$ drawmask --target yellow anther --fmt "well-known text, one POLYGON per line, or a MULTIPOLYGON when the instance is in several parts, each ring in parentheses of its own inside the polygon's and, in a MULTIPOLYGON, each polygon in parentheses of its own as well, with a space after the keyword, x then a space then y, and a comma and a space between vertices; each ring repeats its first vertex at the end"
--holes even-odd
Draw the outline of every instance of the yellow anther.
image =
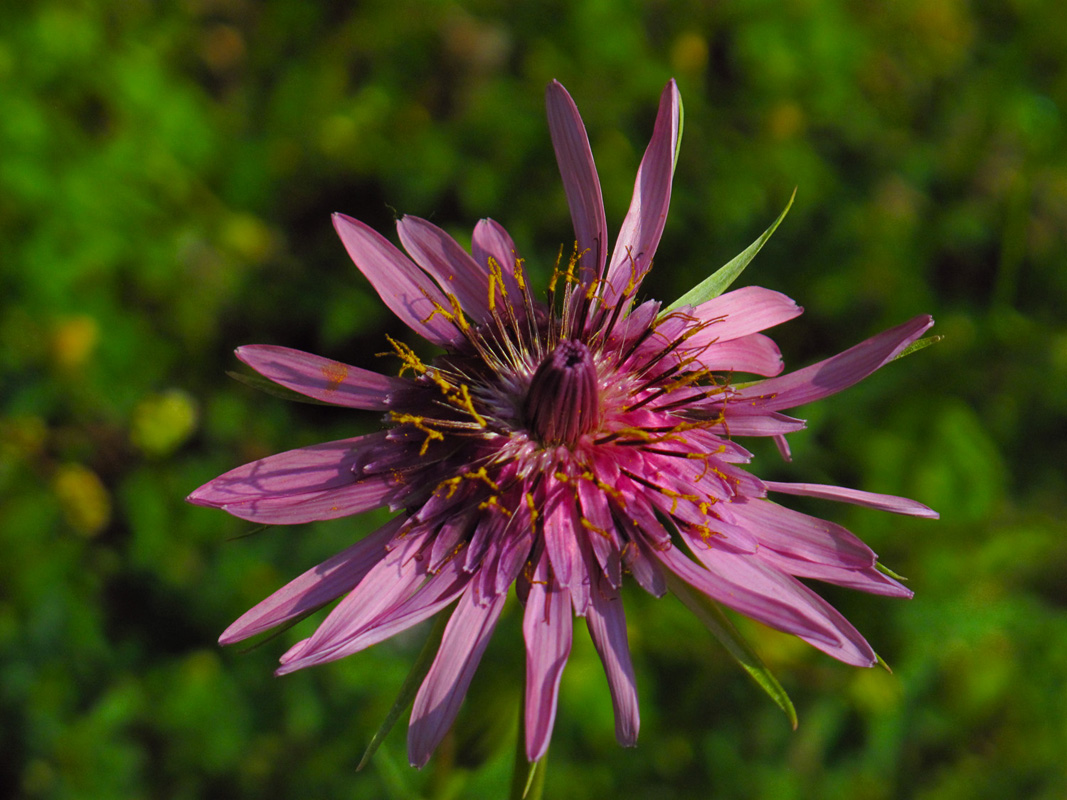
POLYGON ((588 530, 598 534, 607 539, 610 538, 610 533, 605 529, 596 526, 583 516, 580 520, 583 527, 588 530))
POLYGON ((500 504, 498 495, 492 495, 491 497, 479 504, 479 510, 483 511, 492 508, 502 513, 509 518, 512 516, 512 512, 508 509, 500 504))
POLYGON ((530 514, 530 523, 532 527, 539 517, 539 513, 535 505, 535 500, 533 494, 529 492, 525 493, 525 498, 530 514))
POLYGON ((480 427, 487 427, 487 421, 479 414, 475 408, 468 388, 466 384, 460 384, 458 395, 453 398, 473 417, 480 427))
MULTIPOLYGON (((394 339, 390 336, 386 335, 386 337, 394 349, 394 354, 400 359, 401 363, 400 376, 403 376, 404 372, 409 369, 416 374, 422 374, 428 369, 421 361, 410 347, 394 339)), ((391 355, 386 352, 379 355, 391 355)))
POLYGON ((444 437, 443 433, 428 427, 425 422, 423 417, 406 413, 390 412, 391 420, 398 424, 410 424, 418 430, 426 434, 427 438, 424 440, 420 449, 420 456, 425 455, 428 449, 430 441, 435 439, 443 441, 444 437))
POLYGON ((495 492, 499 492, 500 488, 489 476, 484 466, 475 471, 470 471, 463 473, 461 477, 473 480, 480 480, 486 484, 491 489, 495 492))

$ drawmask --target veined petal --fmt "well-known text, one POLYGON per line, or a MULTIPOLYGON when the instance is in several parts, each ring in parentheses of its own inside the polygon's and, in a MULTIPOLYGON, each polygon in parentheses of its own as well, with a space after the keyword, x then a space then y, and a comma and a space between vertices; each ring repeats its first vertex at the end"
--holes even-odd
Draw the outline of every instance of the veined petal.
POLYGON ((524 614, 523 629, 526 648, 525 740, 527 759, 532 762, 539 760, 547 750, 554 724, 561 676, 571 649, 573 616, 568 592, 551 579, 547 555, 542 555, 532 580, 524 614))
POLYGON ((483 322, 489 315, 489 284, 487 264, 480 263, 473 258, 442 229, 423 219, 410 215, 406 215, 396 222, 399 237, 404 247, 416 263, 433 277, 444 293, 457 297, 463 310, 477 322, 483 322))
POLYGON ((636 681, 629 649, 622 601, 617 592, 602 578, 599 585, 591 593, 591 602, 586 617, 587 628, 604 667, 613 704, 617 741, 623 746, 631 747, 636 745, 640 723, 636 681))
POLYGON ((240 466, 210 481, 197 489, 188 496, 188 501, 198 505, 216 507, 258 499, 280 497, 337 489, 357 482, 358 477, 352 469, 369 452, 385 446, 384 434, 376 434, 333 441, 287 451, 240 466))
POLYGON ((756 286, 748 286, 725 293, 702 304, 687 312, 706 325, 685 343, 686 349, 698 349, 717 342, 724 342, 762 331, 799 316, 804 311, 793 300, 782 293, 756 286))
POLYGON ((294 524, 332 519, 356 514, 388 504, 394 496, 405 488, 406 484, 393 474, 379 474, 370 476, 344 486, 325 490, 272 496, 264 496, 222 504, 217 507, 241 519, 268 524, 294 524))
POLYGON ((874 567, 876 554, 857 537, 842 526, 783 507, 769 501, 755 499, 747 502, 736 502, 729 504, 729 513, 756 536, 760 544, 791 557, 853 569, 874 567))
POLYGON ((586 130, 573 100, 565 88, 557 81, 552 81, 546 89, 546 101, 549 129, 572 218, 579 253, 583 253, 580 272, 581 284, 586 285, 603 275, 606 262, 607 230, 601 189, 586 130))
POLYGON ((675 82, 672 78, 663 90, 652 137, 640 165, 629 210, 623 222, 613 251, 603 295, 607 306, 611 307, 623 297, 635 294, 649 268, 663 232, 668 211, 681 127, 681 99, 675 82))
POLYGON ((922 315, 894 328, 885 331, 831 358, 789 374, 770 379, 742 389, 730 398, 730 403, 740 406, 749 404, 767 410, 789 409, 836 393, 863 379, 893 359, 934 324, 930 316, 922 315))
POLYGON ((409 386, 409 382, 400 378, 390 377, 339 362, 286 347, 267 345, 250 345, 237 348, 235 354, 239 359, 270 380, 289 389, 324 402, 347 407, 369 410, 387 410, 390 395, 409 386))
POLYGON ((225 630, 218 640, 221 645, 229 645, 270 629, 322 606, 354 588, 363 578, 386 554, 386 545, 405 521, 399 516, 360 541, 309 570, 250 609, 225 630))
POLYGON ((742 372, 763 376, 775 376, 781 373, 784 365, 779 348, 773 340, 759 332, 733 339, 711 343, 702 351, 694 355, 696 359, 706 370, 715 371, 742 372))
POLYGON ((282 675, 307 667, 340 659, 357 653, 413 627, 438 613, 452 603, 469 585, 471 576, 460 569, 457 564, 451 562, 427 580, 419 589, 398 605, 394 605, 326 647, 310 649, 311 639, 307 639, 290 649, 283 657, 283 665, 277 669, 275 674, 282 675))
POLYGON ((757 557, 762 561, 787 574, 801 578, 813 579, 855 590, 878 595, 905 598, 912 598, 913 592, 905 586, 874 567, 859 569, 851 569, 839 566, 817 563, 784 555, 768 548, 763 548, 757 553, 757 557))
POLYGON ((408 734, 409 759, 412 766, 420 768, 425 765, 433 751, 451 726, 504 605, 506 594, 499 595, 482 605, 472 599, 470 591, 465 591, 446 628, 436 657, 415 699, 408 734))
POLYGON ((768 481, 764 483, 768 491, 787 494, 813 497, 858 505, 899 514, 935 519, 939 518, 939 513, 916 501, 906 498, 829 485, 798 483, 788 483, 768 481))
POLYGON ((791 577, 750 556, 714 549, 692 551, 701 561, 700 567, 675 547, 664 550, 651 550, 652 554, 677 576, 712 599, 779 630, 795 635, 837 659, 858 666, 872 666, 876 661, 873 651, 863 638, 845 618, 824 600, 791 577))
POLYGON ((520 289, 515 277, 515 269, 519 256, 514 242, 503 226, 491 219, 486 218, 478 221, 474 229, 472 239, 472 255, 480 267, 489 270, 489 258, 500 266, 506 290, 513 299, 512 305, 516 313, 523 311, 522 304, 518 299, 520 295, 520 289))
POLYGON ((367 225, 343 214, 335 213, 333 217, 334 226, 352 260, 370 282, 386 305, 406 324, 422 337, 435 344, 443 346, 460 341, 462 335, 457 325, 447 319, 441 311, 452 312, 451 304, 423 271, 393 246, 390 242, 367 225))
POLYGON ((425 561, 414 557, 417 551, 429 534, 423 530, 413 534, 409 533, 377 563, 371 568, 355 588, 331 611, 309 639, 299 643, 282 656, 283 671, 287 672, 329 660, 334 651, 384 614, 410 597, 422 583, 426 575, 425 561))
POLYGON ((588 575, 584 575, 584 565, 578 543, 577 537, 585 534, 578 522, 577 510, 570 490, 563 483, 557 483, 554 489, 549 489, 545 511, 543 533, 546 551, 551 564, 555 578, 561 586, 566 587, 583 580, 588 581, 588 575))

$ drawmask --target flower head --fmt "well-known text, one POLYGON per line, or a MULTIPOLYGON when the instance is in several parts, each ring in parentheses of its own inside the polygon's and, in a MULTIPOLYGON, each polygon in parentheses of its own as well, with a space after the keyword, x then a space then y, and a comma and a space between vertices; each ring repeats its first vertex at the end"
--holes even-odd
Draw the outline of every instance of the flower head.
POLYGON ((884 595, 908 596, 911 592, 876 567, 875 554, 843 527, 777 505, 768 494, 809 495, 927 517, 934 512, 910 500, 829 486, 764 482, 745 470, 751 454, 736 439, 747 436, 783 437, 805 423, 780 412, 843 390, 893 359, 933 323, 921 316, 813 366, 783 376, 779 350, 762 331, 802 313, 794 301, 776 292, 751 286, 664 311, 656 301, 634 302, 664 228, 681 128, 680 96, 672 80, 663 92, 652 138, 641 163, 631 205, 610 255, 601 190, 584 128, 570 95, 555 81, 547 90, 548 121, 575 229, 575 251, 557 264, 545 299, 534 293, 509 234, 491 219, 478 222, 469 254, 437 226, 409 215, 396 224, 406 256, 370 227, 338 213, 333 222, 351 258, 398 317, 444 353, 426 364, 402 343, 390 340, 401 367, 396 378, 275 345, 239 347, 237 357, 271 381, 329 404, 384 413, 384 431, 298 449, 239 467, 196 490, 189 499, 259 523, 290 524, 337 518, 388 505, 398 516, 372 534, 296 579, 238 619, 220 638, 224 645, 252 636, 343 596, 315 632, 282 655, 280 674, 355 654, 454 605, 437 654, 415 699, 409 730, 410 762, 422 766, 451 725, 513 584, 522 606, 526 653, 526 752, 530 760, 541 758, 551 737, 560 678, 571 647, 573 617, 583 617, 606 671, 620 744, 633 745, 639 730, 638 702, 619 590, 627 577, 657 597, 673 582, 810 643, 845 663, 870 667, 877 656, 851 624, 797 578, 810 578, 884 595), (731 380, 736 372, 767 378, 741 387, 731 380))

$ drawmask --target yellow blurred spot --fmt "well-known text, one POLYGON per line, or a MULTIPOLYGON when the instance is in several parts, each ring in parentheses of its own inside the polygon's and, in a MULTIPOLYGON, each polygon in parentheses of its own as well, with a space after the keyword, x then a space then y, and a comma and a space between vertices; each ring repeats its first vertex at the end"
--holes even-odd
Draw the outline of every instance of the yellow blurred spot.
POLYGON ((106 488, 95 473, 86 467, 78 464, 69 464, 60 467, 55 473, 52 483, 53 491, 59 500, 64 516, 73 529, 84 536, 93 536, 100 532, 110 521, 111 511, 111 500, 106 488))
POLYGON ((250 214, 236 213, 229 216, 224 222, 220 231, 220 241, 225 248, 249 262, 264 262, 274 251, 274 239, 270 228, 258 218, 250 214))
POLYGON ((194 400, 185 392, 174 389, 150 396, 141 401, 135 409, 131 423, 130 436, 131 442, 145 454, 153 456, 165 456, 176 450, 194 431, 197 423, 198 411, 194 400))
POLYGON ((698 33, 692 32, 687 32, 680 35, 675 41, 671 48, 670 59, 673 70, 677 73, 692 74, 698 74, 704 71, 708 62, 709 52, 706 39, 698 33))
POLYGON ((783 102, 772 108, 768 116, 767 123, 770 136, 779 141, 793 138, 803 130, 806 122, 804 112, 798 104, 791 102, 783 102))
POLYGON ((78 315, 60 320, 54 327, 51 338, 52 356, 58 366, 64 369, 75 369, 84 365, 91 356, 99 340, 99 326, 95 319, 87 315, 78 315))

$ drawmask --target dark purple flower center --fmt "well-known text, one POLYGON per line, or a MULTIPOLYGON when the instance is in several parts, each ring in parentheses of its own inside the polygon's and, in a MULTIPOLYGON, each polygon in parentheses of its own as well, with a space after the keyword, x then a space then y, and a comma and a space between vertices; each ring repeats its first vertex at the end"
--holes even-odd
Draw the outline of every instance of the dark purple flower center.
POLYGON ((574 445, 581 435, 594 429, 599 420, 599 402, 596 367, 589 348, 578 340, 563 340, 541 363, 534 375, 523 405, 524 422, 537 439, 544 445, 559 444, 574 445))

